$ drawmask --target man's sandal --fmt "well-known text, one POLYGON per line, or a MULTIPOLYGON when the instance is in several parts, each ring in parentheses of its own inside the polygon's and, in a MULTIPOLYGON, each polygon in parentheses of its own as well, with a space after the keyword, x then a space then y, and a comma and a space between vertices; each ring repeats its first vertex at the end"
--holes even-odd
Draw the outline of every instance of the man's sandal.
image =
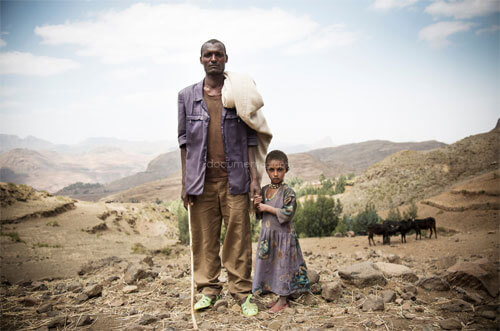
POLYGON ((258 308, 256 304, 255 303, 251 303, 250 300, 252 296, 252 294, 251 293, 241 305, 241 310, 242 308, 243 315, 248 317, 257 315, 258 311, 258 308))
POLYGON ((207 296, 203 294, 202 295, 201 299, 196 302, 194 306, 194 309, 195 311, 207 308, 212 304, 212 299, 207 296))

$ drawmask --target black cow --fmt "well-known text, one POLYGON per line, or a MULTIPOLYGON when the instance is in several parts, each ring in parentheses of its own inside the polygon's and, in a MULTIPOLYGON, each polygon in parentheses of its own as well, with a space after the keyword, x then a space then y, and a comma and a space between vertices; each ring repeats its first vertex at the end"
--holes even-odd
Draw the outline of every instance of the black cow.
POLYGON ((391 225, 385 224, 375 223, 377 224, 372 224, 367 227, 368 233, 369 244, 371 247, 371 243, 372 241, 374 246, 376 245, 373 238, 374 234, 383 236, 383 244, 390 244, 390 235, 394 233, 394 229, 391 225))
POLYGON ((417 231, 416 223, 413 220, 409 219, 408 220, 404 220, 399 222, 399 231, 401 234, 401 241, 402 243, 406 243, 406 233, 413 229, 416 231, 417 231))
POLYGON ((434 218, 432 217, 428 217, 424 219, 416 219, 414 220, 416 228, 415 227, 416 233, 416 239, 418 239, 419 235, 421 240, 421 230, 425 229, 429 229, 430 233, 429 238, 431 238, 434 230, 435 237, 437 240, 436 222, 434 218))

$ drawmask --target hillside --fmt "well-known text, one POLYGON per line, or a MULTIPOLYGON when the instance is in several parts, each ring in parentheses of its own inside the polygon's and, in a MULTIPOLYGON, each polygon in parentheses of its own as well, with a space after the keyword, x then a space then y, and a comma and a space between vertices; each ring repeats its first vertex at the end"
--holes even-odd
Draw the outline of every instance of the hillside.
POLYGON ((131 154, 114 147, 98 147, 88 152, 80 154, 62 154, 52 151, 37 151, 18 148, 7 151, 0 154, 0 181, 29 185, 41 190, 46 190, 50 192, 55 192, 68 185, 76 182, 93 183, 99 182, 104 183, 133 174, 144 169, 149 158, 147 155, 131 154))
POLYGON ((486 133, 470 136, 445 147, 429 151, 403 151, 396 153, 373 165, 360 176, 356 178, 354 187, 348 192, 340 196, 346 213, 354 213, 359 211, 368 203, 374 203, 377 209, 387 209, 407 203, 413 199, 422 199, 439 193, 458 182, 483 173, 499 169, 499 157, 500 129, 496 128, 486 133))
POLYGON ((386 157, 397 152, 405 150, 420 151, 429 150, 443 147, 447 144, 435 141, 413 142, 393 143, 395 142, 380 140, 373 140, 360 143, 356 143, 333 147, 318 149, 306 152, 326 164, 333 176, 337 176, 341 174, 350 174, 348 173, 360 174, 373 164, 382 160, 386 157))
MULTIPOLYGON (((331 178, 351 172, 360 172, 389 153, 403 149, 424 150, 446 145, 438 142, 404 143, 394 143, 386 141, 369 141, 369 142, 319 149, 303 153, 288 154, 290 169, 287 178, 298 177, 305 181, 317 181, 321 174, 331 178), (352 163, 352 167, 345 165, 352 163)), ((158 162, 152 161, 145 173, 140 173, 106 185, 105 186, 107 192, 120 192, 107 196, 103 200, 130 201, 154 201, 158 198, 163 201, 180 197, 180 175, 174 175, 166 180, 167 176, 180 169, 179 153, 175 151, 161 155, 157 158, 158 162), (152 183, 147 182, 152 180, 159 180, 152 183)), ((269 182, 265 176, 262 180, 263 185, 269 182)), ((78 196, 70 195, 76 198, 82 198, 78 196)))
MULTIPOLYGON (((488 173, 455 186, 451 190, 425 200, 441 202, 459 211, 449 211, 417 202, 420 217, 432 216, 436 219, 438 230, 437 238, 417 240, 409 234, 404 245, 394 236, 390 245, 381 245, 380 235, 375 238, 377 246, 368 246, 366 236, 347 237, 299 238, 313 292, 289 301, 289 307, 278 314, 270 314, 265 306, 277 298, 273 295, 254 296, 260 312, 256 317, 243 318, 239 304, 228 294, 227 273, 224 267, 219 278, 224 289, 216 306, 195 314, 200 329, 291 330, 426 330, 449 329, 492 330, 498 327, 498 308, 499 228, 498 209, 473 209, 461 211, 469 196, 484 195, 492 205, 498 202, 499 176, 488 173), (465 200, 455 201, 455 195, 465 200)), ((0 307, 0 324, 5 330, 34 329, 144 330, 155 329, 187 330, 192 328, 190 312, 190 262, 189 247, 177 244, 176 221, 167 205, 142 203, 93 203, 76 201, 73 208, 57 214, 43 213, 20 220, 15 224, 2 224, 0 258, 2 262, 0 289, 2 300, 0 307)), ((12 215, 18 212, 18 203, 49 202, 51 197, 26 187, 0 184, 0 188, 8 186, 8 193, 0 195, 10 201, 6 207, 12 215)))
MULTIPOLYGON (((66 187, 57 192, 57 194, 62 195, 69 196, 73 198, 89 201, 96 201, 106 196, 112 195, 118 192, 125 191, 131 188, 166 178, 180 170, 180 153, 177 151, 161 154, 149 162, 146 171, 139 172, 107 183, 98 187, 88 188, 85 190, 75 189, 71 186, 66 187)), ((126 199, 126 201, 130 201, 130 199, 126 199)))

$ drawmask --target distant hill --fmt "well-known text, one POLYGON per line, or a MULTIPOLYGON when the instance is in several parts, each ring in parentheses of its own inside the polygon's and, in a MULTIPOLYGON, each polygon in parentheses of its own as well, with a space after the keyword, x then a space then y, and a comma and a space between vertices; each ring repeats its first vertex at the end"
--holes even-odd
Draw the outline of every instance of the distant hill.
POLYGON ((0 154, 0 181, 29 185, 39 190, 46 190, 50 192, 55 192, 67 185, 78 182, 87 183, 105 183, 143 170, 149 158, 147 155, 139 155, 127 153, 118 148, 108 147, 100 147, 86 153, 74 155, 63 154, 52 151, 37 151, 18 148, 7 151, 0 154))
POLYGON ((333 175, 336 176, 349 173, 360 174, 373 164, 382 160, 386 157, 397 152, 405 150, 420 151, 429 150, 443 147, 447 145, 437 141, 411 142, 407 142, 397 143, 389 141, 379 140, 374 140, 365 142, 349 144, 340 146, 318 149, 306 152, 313 156, 327 165, 333 175))
POLYGON ((360 176, 356 178, 355 184, 349 192, 342 194, 340 198, 344 206, 344 212, 353 213, 360 211, 368 203, 373 203, 377 209, 388 209, 392 207, 396 207, 409 202, 413 199, 421 199, 438 194, 452 185, 458 182, 483 173, 499 169, 500 128, 497 127, 493 130, 486 133, 470 136, 450 145, 441 148, 428 151, 401 151, 387 157, 381 161, 371 166, 360 176))
POLYGON ((77 188, 73 185, 64 188, 57 192, 58 195, 64 195, 83 200, 97 200, 105 196, 118 192, 127 190, 133 187, 139 186, 145 183, 152 182, 157 180, 166 178, 180 170, 180 155, 179 150, 167 153, 161 154, 151 161, 149 163, 146 170, 112 181, 101 186, 88 187, 84 190, 77 188))
MULTIPOLYGON (((303 153, 289 154, 289 160, 290 170, 286 178, 299 177, 305 181, 317 181, 321 173, 330 178, 351 172, 360 173, 374 163, 383 159, 388 152, 393 150, 398 151, 403 149, 414 148, 415 150, 430 149, 447 145, 439 142, 407 143, 394 143, 386 141, 373 141, 364 143, 345 145, 350 146, 351 151, 343 146, 333 147, 303 153), (347 167, 352 162, 355 167, 347 167)), ((180 196, 181 184, 180 175, 174 172, 180 169, 179 151, 161 155, 150 163, 146 172, 137 174, 105 185, 107 192, 117 192, 125 188, 128 190, 107 196, 103 199, 123 202, 138 201, 149 201, 175 199, 180 196), (151 177, 159 180, 150 183, 149 182, 151 177)), ((261 184, 268 184, 268 178, 264 177, 261 184)), ((71 196, 77 198, 78 196, 71 196)))
POLYGON ((69 144, 55 144, 51 142, 31 136, 25 138, 21 138, 15 135, 0 134, 0 153, 19 148, 41 151, 54 151, 63 154, 77 154, 88 153, 97 148, 103 147, 110 148, 118 148, 129 153, 134 154, 157 155, 177 148, 177 143, 173 140, 169 141, 165 140, 157 141, 131 141, 109 137, 95 137, 86 139, 80 143, 68 145, 69 144))

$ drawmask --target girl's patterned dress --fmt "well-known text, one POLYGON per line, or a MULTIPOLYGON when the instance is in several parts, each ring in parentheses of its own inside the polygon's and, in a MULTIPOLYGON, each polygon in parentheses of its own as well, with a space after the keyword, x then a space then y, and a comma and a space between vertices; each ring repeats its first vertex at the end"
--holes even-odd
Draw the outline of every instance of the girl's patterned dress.
POLYGON ((262 227, 258 243, 256 257, 252 291, 257 294, 269 292, 272 292, 281 296, 287 296, 293 293, 308 292, 310 288, 305 261, 304 261, 297 236, 293 226, 292 219, 296 209, 296 198, 295 193, 288 185, 283 184, 271 199, 266 199, 266 192, 269 186, 268 184, 262 189, 263 203, 279 209, 276 216, 270 213, 263 213, 262 227))

